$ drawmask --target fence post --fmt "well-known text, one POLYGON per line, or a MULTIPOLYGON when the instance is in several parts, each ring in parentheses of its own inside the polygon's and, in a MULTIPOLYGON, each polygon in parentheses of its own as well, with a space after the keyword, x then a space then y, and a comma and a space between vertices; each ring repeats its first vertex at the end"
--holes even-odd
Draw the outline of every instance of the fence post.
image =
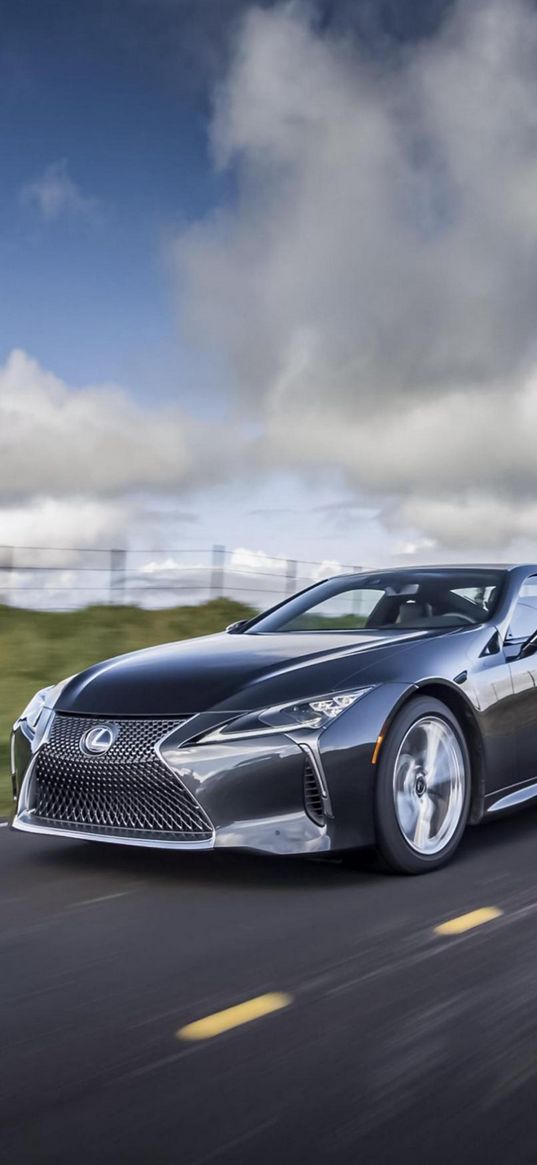
POLYGON ((286 597, 292 595, 296 589, 297 573, 297 561, 289 559, 288 558, 287 562, 285 593, 286 597))
POLYGON ((210 595, 211 599, 223 597, 225 586, 225 569, 226 547, 222 545, 214 544, 212 550, 210 588, 210 595))
POLYGON ((110 570, 109 593, 111 603, 119 603, 124 600, 125 571, 126 563, 126 549, 115 548, 110 550, 110 570))
POLYGON ((6 580, 5 585, 0 591, 0 603, 8 605, 9 604, 11 588, 11 574, 14 569, 14 547, 0 547, 0 571, 6 571, 6 580))

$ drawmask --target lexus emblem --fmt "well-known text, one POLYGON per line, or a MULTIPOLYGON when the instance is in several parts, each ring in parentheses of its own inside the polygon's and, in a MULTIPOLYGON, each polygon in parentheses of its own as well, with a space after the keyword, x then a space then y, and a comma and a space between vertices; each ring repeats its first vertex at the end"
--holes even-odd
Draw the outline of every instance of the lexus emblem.
POLYGON ((109 751, 117 737, 119 729, 116 725, 103 724, 95 726, 85 733, 81 739, 80 744, 82 751, 91 754, 103 754, 109 751))

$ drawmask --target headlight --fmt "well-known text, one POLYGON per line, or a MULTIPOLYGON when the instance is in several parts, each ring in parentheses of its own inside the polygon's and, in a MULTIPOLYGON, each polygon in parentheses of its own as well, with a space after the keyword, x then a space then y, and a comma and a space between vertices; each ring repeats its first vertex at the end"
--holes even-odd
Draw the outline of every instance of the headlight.
POLYGON ((19 717, 19 721, 24 721, 32 733, 35 731, 45 709, 48 711, 52 710, 61 692, 73 677, 71 676, 54 685, 51 685, 38 691, 29 702, 19 717))
POLYGON ((362 688, 348 692, 320 697, 309 700, 274 706, 260 712, 250 713, 238 717, 205 735, 200 739, 200 743, 210 743, 255 736, 289 732, 303 729, 322 730, 372 688, 362 688))

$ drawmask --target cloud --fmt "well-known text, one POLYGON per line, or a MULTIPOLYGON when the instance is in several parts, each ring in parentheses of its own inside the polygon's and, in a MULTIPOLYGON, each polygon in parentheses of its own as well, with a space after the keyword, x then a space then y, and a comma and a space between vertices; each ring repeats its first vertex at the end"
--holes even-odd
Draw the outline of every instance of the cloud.
POLYGON ((183 325, 204 344, 222 352, 232 368, 241 412, 253 416, 262 434, 256 447, 256 467, 299 465, 305 473, 338 474, 363 502, 377 504, 388 526, 406 523, 417 529, 412 544, 434 539, 447 546, 500 546, 512 534, 537 535, 535 435, 537 431, 537 348, 535 330, 537 286, 537 13, 523 0, 467 0, 456 5, 434 35, 387 59, 371 58, 353 38, 320 30, 302 4, 250 12, 244 21, 230 73, 217 94, 212 133, 215 166, 232 170, 237 184, 236 202, 180 234, 173 253, 184 294, 183 325))
POLYGON ((61 552, 60 560, 63 565, 76 559, 77 554, 66 560, 64 548, 76 547, 84 550, 96 547, 108 547, 123 542, 125 528, 134 516, 134 505, 124 501, 103 501, 75 496, 68 499, 44 498, 20 505, 0 508, 0 547, 51 547, 50 554, 53 560, 56 546, 61 552))
MULTIPOLYGON (((537 499, 514 504, 499 498, 470 493, 462 499, 456 496, 452 499, 417 498, 402 504, 397 514, 397 521, 430 533, 441 531, 442 545, 451 550, 465 549, 469 554, 477 547, 487 547, 497 552, 500 560, 505 560, 505 549, 515 544, 527 546, 526 555, 535 558, 534 544, 537 531, 537 499)), ((416 552, 435 545, 434 539, 425 537, 416 545, 416 552)))
POLYGON ((52 607, 76 606, 94 601, 107 601, 110 593, 112 560, 109 547, 125 545, 125 531, 131 528, 137 517, 136 506, 127 500, 105 500, 80 496, 67 498, 42 498, 16 505, 0 507, 0 602, 6 598, 21 605, 52 607))
POLYGON ((428 554, 436 549, 436 542, 428 538, 420 538, 415 541, 407 540, 402 540, 396 543, 393 549, 394 557, 401 559, 422 557, 424 553, 428 554))
POLYGON ((21 200, 23 204, 36 210, 44 221, 51 222, 61 219, 78 219, 94 225, 100 222, 102 217, 102 204, 98 199, 84 195, 70 176, 66 158, 49 164, 40 176, 24 185, 21 191, 21 200))
POLYGON ((5 504, 20 498, 90 496, 94 497, 121 496, 138 489, 152 491, 180 489, 192 484, 203 471, 202 462, 191 453, 191 441, 205 448, 209 465, 213 464, 210 429, 202 439, 177 409, 142 408, 121 387, 110 385, 73 389, 22 351, 14 350, 0 369, 0 501, 5 504))

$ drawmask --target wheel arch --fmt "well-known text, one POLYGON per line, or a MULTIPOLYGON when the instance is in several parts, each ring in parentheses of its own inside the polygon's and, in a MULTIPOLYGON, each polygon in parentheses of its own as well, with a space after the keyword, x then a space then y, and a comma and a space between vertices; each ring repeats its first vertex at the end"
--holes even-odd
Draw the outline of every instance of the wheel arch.
POLYGON ((470 758, 471 772, 471 797, 469 821, 474 824, 480 821, 484 814, 485 782, 485 766, 482 736, 475 713, 469 701, 457 686, 443 679, 428 679, 412 685, 396 703, 383 727, 382 736, 384 740, 396 715, 416 696, 430 696, 445 704, 456 717, 465 738, 470 758))

